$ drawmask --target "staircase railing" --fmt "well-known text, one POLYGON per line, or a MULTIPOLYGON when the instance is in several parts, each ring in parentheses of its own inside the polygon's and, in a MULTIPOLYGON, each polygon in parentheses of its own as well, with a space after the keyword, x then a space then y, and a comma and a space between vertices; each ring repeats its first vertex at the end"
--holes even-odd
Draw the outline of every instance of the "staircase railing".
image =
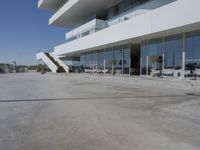
POLYGON ((64 68, 61 66, 59 64, 52 56, 51 57, 49 53, 45 53, 46 56, 56 65, 58 69, 57 68, 57 73, 59 73, 66 72, 64 68))

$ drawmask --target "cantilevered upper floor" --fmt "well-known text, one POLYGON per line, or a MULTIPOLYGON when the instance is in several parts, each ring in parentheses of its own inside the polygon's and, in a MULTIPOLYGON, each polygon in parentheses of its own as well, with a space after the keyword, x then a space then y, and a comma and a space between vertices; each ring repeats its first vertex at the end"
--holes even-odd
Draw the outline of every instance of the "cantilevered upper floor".
MULTIPOLYGON (((51 10, 55 11, 55 13, 49 20, 49 24, 52 25, 70 28, 73 28, 78 25, 83 23, 90 18, 94 16, 98 19, 106 20, 116 16, 132 8, 147 2, 156 1, 154 0, 103 0, 53 0, 39 0, 38 4, 39 8, 51 10)), ((167 0, 163 1, 157 0, 156 5, 165 4, 176 0, 167 0)), ((150 5, 147 7, 143 9, 150 9, 156 6, 150 5)))
POLYGON ((68 0, 39 0, 38 2, 38 6, 39 8, 48 10, 52 11, 56 11, 62 7, 68 0))
POLYGON ((93 19, 99 19, 103 21, 106 21, 108 27, 109 26, 110 26, 129 19, 135 16, 142 14, 151 10, 167 4, 177 0, 167 0, 163 1, 157 0, 106 0, 39 0, 38 3, 38 7, 44 9, 50 10, 55 12, 53 16, 49 19, 49 24, 52 25, 56 26, 65 27, 72 30, 85 24, 89 22, 93 19))
POLYGON ((92 15, 103 16, 105 15, 106 10, 123 0, 119 0, 73 0, 62 0, 58 1, 52 0, 39 0, 39 8, 43 8, 51 10, 57 10, 54 15, 50 18, 49 23, 51 25, 59 26, 64 27, 70 28, 82 22, 92 16, 92 15), (64 6, 63 4, 64 2, 64 6))

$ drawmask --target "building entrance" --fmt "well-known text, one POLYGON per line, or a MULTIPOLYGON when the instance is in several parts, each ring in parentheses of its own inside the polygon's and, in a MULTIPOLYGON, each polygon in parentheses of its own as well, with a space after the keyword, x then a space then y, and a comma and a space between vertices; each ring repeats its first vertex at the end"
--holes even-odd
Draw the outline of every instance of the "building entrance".
POLYGON ((136 44, 133 44, 131 48, 131 65, 130 69, 131 67, 130 72, 130 74, 133 75, 140 75, 140 57, 141 53, 140 55, 141 51, 141 47, 140 43, 136 44))

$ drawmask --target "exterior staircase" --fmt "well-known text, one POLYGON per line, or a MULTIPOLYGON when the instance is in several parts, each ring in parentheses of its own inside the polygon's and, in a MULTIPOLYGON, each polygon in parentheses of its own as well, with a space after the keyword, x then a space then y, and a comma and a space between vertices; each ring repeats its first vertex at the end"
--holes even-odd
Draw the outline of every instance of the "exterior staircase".
POLYGON ((57 67, 56 73, 57 71, 57 73, 61 73, 66 72, 64 68, 48 53, 45 53, 45 54, 57 67))
POLYGON ((56 56, 51 53, 47 53, 41 52, 37 54, 37 60, 42 60, 49 68, 52 72, 57 73, 63 73, 67 72, 67 73, 69 72, 69 68, 56 56))

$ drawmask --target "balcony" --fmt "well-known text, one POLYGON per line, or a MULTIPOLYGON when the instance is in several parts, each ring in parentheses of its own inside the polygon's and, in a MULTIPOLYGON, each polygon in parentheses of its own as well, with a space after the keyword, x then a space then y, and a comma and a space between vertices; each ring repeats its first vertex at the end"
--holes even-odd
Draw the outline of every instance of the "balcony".
POLYGON ((80 0, 70 0, 62 6, 49 20, 49 24, 52 25, 68 28, 70 28, 76 25, 90 17, 95 14, 98 16, 100 16, 106 12, 109 8, 116 4, 120 2, 121 0, 80 0))
POLYGON ((71 41, 77 39, 91 34, 103 29, 107 27, 107 23, 103 20, 97 19, 96 18, 92 20, 87 23, 84 24, 74 29, 67 33, 66 34, 66 39, 67 41, 71 41))

